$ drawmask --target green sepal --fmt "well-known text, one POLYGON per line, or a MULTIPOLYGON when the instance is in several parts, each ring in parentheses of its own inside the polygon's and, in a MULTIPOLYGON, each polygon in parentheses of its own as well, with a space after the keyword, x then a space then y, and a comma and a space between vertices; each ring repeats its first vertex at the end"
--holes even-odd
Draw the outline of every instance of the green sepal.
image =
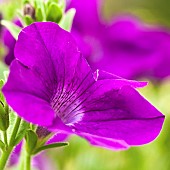
POLYGON ((58 0, 49 0, 46 2, 47 8, 51 3, 55 3, 58 4, 58 0))
POLYGON ((41 8, 36 8, 36 12, 35 15, 36 21, 40 21, 38 22, 43 21, 43 17, 42 13, 41 8))
POLYGON ((17 116, 14 112, 10 111, 9 118, 10 125, 7 131, 8 140, 9 139, 10 139, 13 129, 14 125, 15 125, 15 121, 17 116))
POLYGON ((5 151, 6 146, 5 145, 0 139, 0 147, 2 151, 5 151))
POLYGON ((5 130, 9 127, 6 127, 6 119, 5 121, 6 117, 5 115, 6 115, 4 107, 2 103, 0 101, 0 130, 3 131, 7 131, 5 130))
POLYGON ((9 70, 5 70, 7 71, 3 71, 3 73, 5 81, 7 81, 9 74, 9 70))
POLYGON ((43 0, 35 0, 34 3, 35 13, 36 21, 46 21, 46 20, 45 5, 43 0))
MULTIPOLYGON (((29 128, 29 123, 28 123, 23 120, 21 120, 18 130, 15 136, 15 140, 14 138, 13 141, 12 145, 15 146, 23 139, 26 133, 29 128)), ((8 137, 8 139, 10 139, 15 125, 17 118, 18 117, 16 113, 12 111, 10 111, 9 118, 10 125, 7 131, 8 137)))
POLYGON ((58 0, 47 0, 47 4, 54 3, 52 2, 57 3, 60 1, 58 0))
POLYGON ((34 21, 29 15, 25 15, 27 16, 24 16, 24 21, 26 25, 29 25, 33 23, 34 21))
POLYGON ((60 0, 60 1, 59 5, 63 12, 64 13, 66 9, 66 0, 60 0))
POLYGON ((59 24, 61 27, 62 28, 68 31, 70 31, 72 26, 72 24, 76 11, 74 8, 72 8, 68 10, 65 14, 61 20, 59 24))
POLYGON ((17 17, 20 21, 22 26, 25 27, 26 25, 24 21, 24 16, 22 11, 18 9, 16 11, 16 15, 17 17))
POLYGON ((37 144, 38 138, 37 134, 33 131, 31 130, 27 130, 27 132, 25 136, 26 142, 26 150, 30 155, 33 154, 33 153, 35 149, 37 144))
POLYGON ((47 9, 46 16, 47 17, 47 21, 50 21, 58 23, 61 19, 63 14, 61 8, 55 3, 51 3, 47 9))
POLYGON ((18 36, 21 31, 21 28, 13 23, 9 21, 3 20, 1 20, 1 25, 5 26, 16 40, 18 39, 18 36))
POLYGON ((33 153, 34 154, 36 154, 40 152, 48 149, 61 147, 66 146, 70 145, 68 144, 70 143, 64 142, 62 143, 55 143, 47 145, 42 146, 36 149, 33 153))
POLYGON ((20 144, 20 142, 24 137, 26 135, 27 131, 30 127, 30 124, 26 122, 23 120, 22 120, 18 131, 14 142, 14 146, 16 146, 19 142, 20 144))

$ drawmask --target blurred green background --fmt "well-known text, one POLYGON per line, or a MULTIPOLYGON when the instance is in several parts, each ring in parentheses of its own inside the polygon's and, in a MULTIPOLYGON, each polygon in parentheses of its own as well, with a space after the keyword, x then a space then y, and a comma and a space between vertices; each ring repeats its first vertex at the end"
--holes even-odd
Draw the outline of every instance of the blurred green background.
MULTIPOLYGON (((85 140, 75 136, 70 139, 70 145, 63 149, 58 149, 49 151, 45 153, 52 161, 57 170, 169 170, 170 168, 170 79, 165 79, 162 83, 156 87, 150 82, 148 86, 143 89, 140 89, 140 92, 153 104, 162 112, 166 115, 166 118, 163 129, 161 133, 157 139, 153 142, 144 146, 137 147, 133 147, 126 151, 122 151, 116 152, 90 146, 85 140)), ((144 21, 148 23, 160 24, 166 27, 170 27, 170 0, 105 0, 105 4, 103 6, 103 14, 105 18, 109 20, 116 15, 124 13, 130 13, 136 15, 144 21)), ((0 11, 3 12, 5 19, 12 19, 16 14, 15 10, 21 7, 20 0, 16 1, 5 1, 5 3, 0 5, 0 11)), ((1 62, 0 67, 0 79, 3 75, 3 70, 7 69, 1 62)), ((1 57, 3 52, 2 47, 0 51, 1 57)))

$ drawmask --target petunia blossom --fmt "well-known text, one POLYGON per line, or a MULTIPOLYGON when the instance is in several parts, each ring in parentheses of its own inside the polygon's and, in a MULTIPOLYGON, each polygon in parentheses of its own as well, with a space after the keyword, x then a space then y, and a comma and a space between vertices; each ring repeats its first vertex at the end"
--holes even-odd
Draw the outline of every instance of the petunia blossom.
POLYGON ((72 29, 72 33, 75 37, 79 46, 80 50, 84 53, 90 65, 94 69, 99 68, 112 73, 117 74, 125 78, 134 79, 144 77, 156 80, 160 80, 170 75, 170 32, 166 29, 159 26, 146 24, 140 21, 137 17, 130 15, 123 15, 115 18, 108 22, 102 20, 101 9, 101 1, 96 0, 92 0, 82 1, 72 0, 68 8, 76 8, 76 14, 74 20, 72 29), (87 15, 94 16, 92 17, 87 17, 87 15))
MULTIPOLYGON (((14 49, 16 41, 15 39, 11 34, 9 30, 5 29, 4 29, 3 33, 3 37, 1 38, 3 38, 3 42, 7 49, 7 53, 6 56, 4 56, 5 63, 8 65, 12 64, 11 63, 14 59, 15 58, 14 53, 14 49)), ((17 19, 14 20, 14 24, 15 24, 20 27, 22 27, 22 26, 21 22, 17 19)))
POLYGON ((23 29, 19 35, 15 48, 15 58, 10 67, 10 73, 7 82, 2 90, 9 105, 23 118, 28 121, 56 132, 60 132, 70 134, 76 134, 88 140, 91 144, 111 149, 126 149, 131 146, 136 145, 141 145, 150 142, 156 138, 160 132, 164 120, 164 116, 135 90, 135 88, 145 86, 146 82, 139 82, 127 80, 101 70, 97 70, 93 72, 86 61, 78 50, 77 44, 70 33, 60 28, 57 24, 50 22, 37 22, 23 29))

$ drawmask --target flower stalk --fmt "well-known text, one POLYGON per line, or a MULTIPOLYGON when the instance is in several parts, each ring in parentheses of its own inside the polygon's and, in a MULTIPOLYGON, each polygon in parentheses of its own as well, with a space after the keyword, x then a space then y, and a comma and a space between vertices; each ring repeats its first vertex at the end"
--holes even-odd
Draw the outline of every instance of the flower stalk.
POLYGON ((0 161, 0 169, 3 170, 4 170, 9 157, 13 149, 13 147, 8 147, 8 149, 4 152, 2 153, 0 161))
POLYGON ((25 162, 25 170, 31 170, 31 155, 27 152, 26 151, 25 162))
POLYGON ((8 142, 7 133, 6 131, 3 131, 4 141, 5 145, 8 146, 8 142))

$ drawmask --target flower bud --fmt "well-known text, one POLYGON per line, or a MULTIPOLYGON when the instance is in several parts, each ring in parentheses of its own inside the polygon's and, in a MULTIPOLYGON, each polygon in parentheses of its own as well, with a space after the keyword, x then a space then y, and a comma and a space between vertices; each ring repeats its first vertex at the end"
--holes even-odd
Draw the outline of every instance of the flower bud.
POLYGON ((8 109, 5 108, 9 106, 4 106, 4 105, 0 100, 0 130, 5 131, 8 129, 9 125, 9 113, 8 109))
POLYGON ((61 7, 58 7, 60 6, 56 3, 52 3, 48 6, 46 14, 47 16, 47 21, 51 21, 54 22, 59 23, 59 22, 61 19, 63 14, 62 11, 61 7))
POLYGON ((35 20, 35 9, 34 8, 31 4, 27 3, 28 4, 25 4, 23 12, 26 17, 26 15, 29 16, 34 20, 35 20))
POLYGON ((36 147, 38 138, 35 132, 31 130, 28 130, 25 137, 26 141, 26 149, 29 154, 32 154, 36 147))
POLYGON ((36 134, 38 135, 38 138, 44 138, 51 134, 51 132, 47 129, 43 127, 39 126, 38 126, 36 130, 36 134))

